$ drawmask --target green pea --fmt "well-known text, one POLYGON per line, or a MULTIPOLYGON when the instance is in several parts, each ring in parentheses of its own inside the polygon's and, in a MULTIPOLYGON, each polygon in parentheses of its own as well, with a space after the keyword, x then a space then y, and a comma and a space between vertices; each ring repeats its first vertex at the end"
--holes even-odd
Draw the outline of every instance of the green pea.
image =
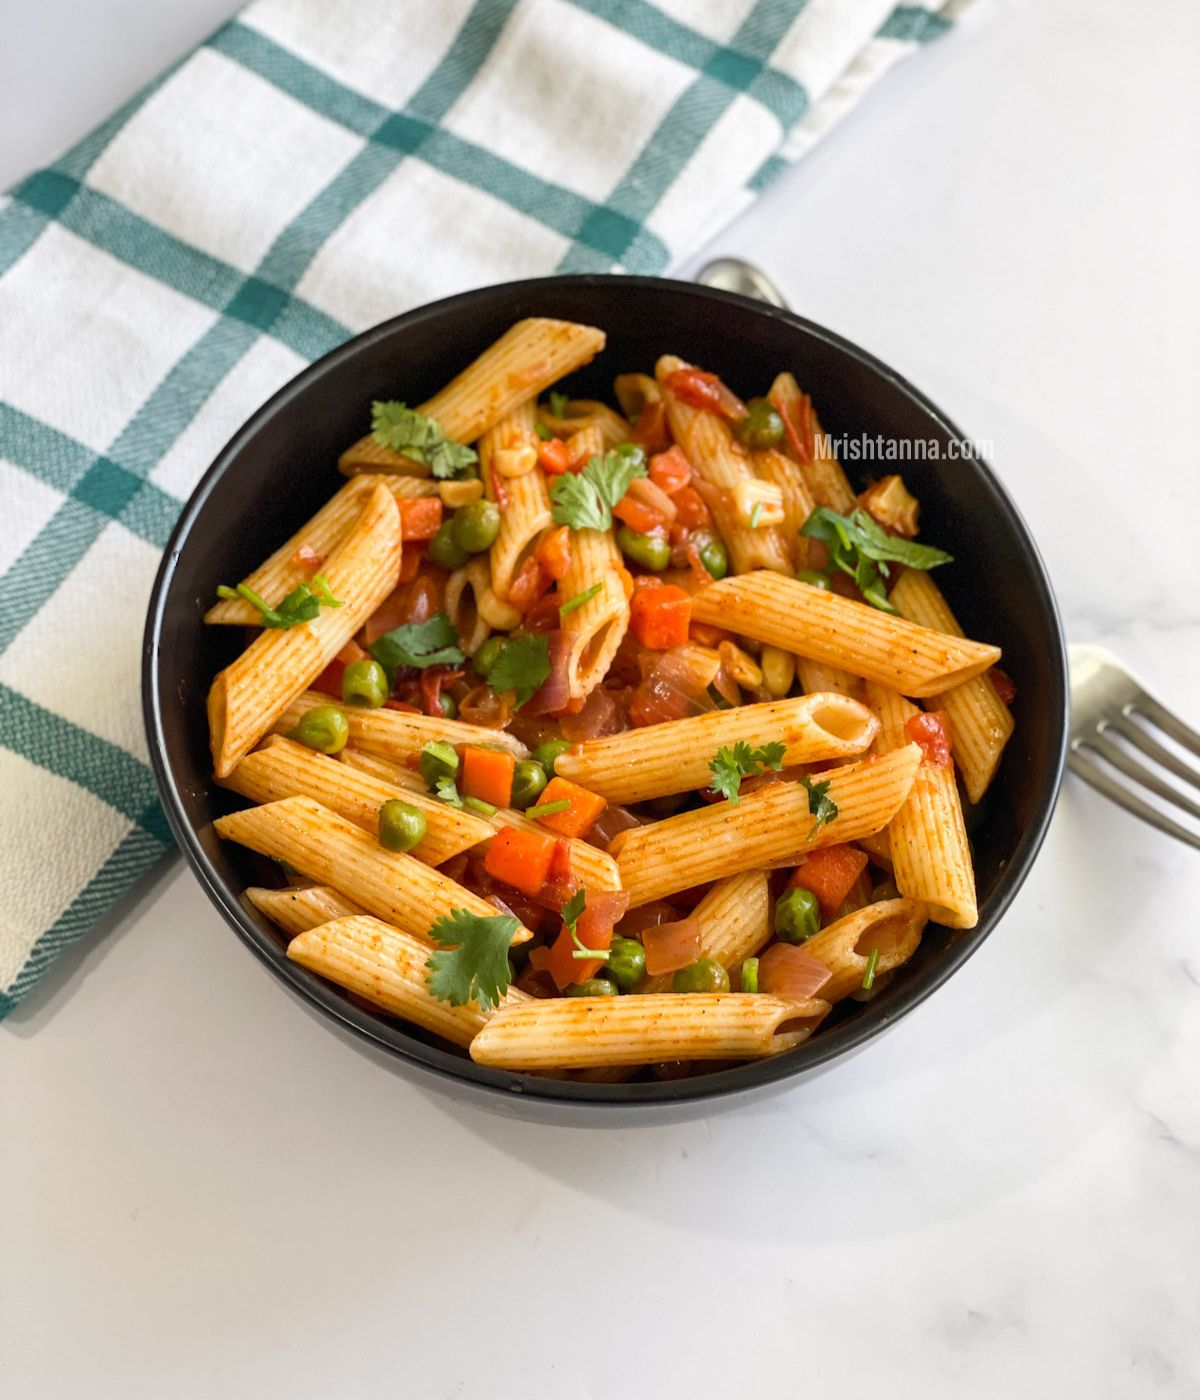
POLYGON ((567 994, 573 996, 589 997, 600 996, 618 996, 618 988, 613 982, 603 977, 594 977, 568 987, 567 994))
POLYGON ((512 806, 524 810, 534 803, 546 786, 548 780, 546 771, 541 764, 532 759, 518 761, 515 767, 512 786, 511 799, 512 806))
POLYGON ((361 708, 380 708, 388 697, 389 690, 386 672, 378 661, 363 658, 346 665, 342 678, 342 698, 346 704, 361 708))
POLYGON ((338 753, 345 747, 349 737, 349 724, 343 712, 334 706, 322 705, 306 711, 290 736, 310 748, 330 755, 338 753))
POLYGON ((490 500, 480 499, 461 507, 453 517, 452 525, 453 539, 458 548, 468 554, 477 554, 489 548, 497 538, 500 528, 501 518, 498 506, 490 500))
POLYGON ((795 576, 797 580, 819 589, 829 591, 831 586, 830 576, 822 571, 807 569, 798 570, 795 576))
POLYGON ((678 993, 725 992, 730 991, 730 982, 726 969, 714 959, 702 956, 690 965, 676 971, 672 979, 672 991, 678 993))
POLYGON ((872 902, 878 902, 898 899, 902 896, 893 880, 888 879, 880 883, 872 889, 870 898, 872 902))
POLYGON ((625 555, 633 562, 655 572, 660 572, 669 566, 671 554, 670 542, 665 538, 638 533, 626 525, 622 525, 618 533, 618 542, 625 555))
POLYGON ((418 770, 422 778, 432 790, 439 778, 454 778, 458 772, 459 764, 458 754, 447 741, 432 741, 423 746, 418 759, 418 770))
POLYGON ((505 639, 498 635, 491 635, 481 644, 472 657, 472 664, 479 675, 486 679, 505 647, 505 639))
POLYGON ((439 704, 443 717, 450 719, 456 718, 458 714, 458 707, 456 702, 452 696, 445 692, 439 692, 439 704))
POLYGON ((800 886, 786 891, 776 902, 774 918, 774 930, 782 941, 795 944, 804 942, 819 931, 821 922, 819 901, 811 891, 800 886))
POLYGON ((644 449, 638 444, 631 442, 625 442, 617 445, 613 450, 616 456, 622 460, 644 467, 646 463, 646 455, 644 449))
POLYGON ((645 973, 645 952, 641 943, 636 940, 617 936, 613 939, 605 971, 608 977, 615 982, 619 989, 626 992, 633 991, 643 980, 645 973))
POLYGON ((692 535, 692 541, 696 546, 699 558, 704 567, 714 580, 719 580, 725 577, 728 571, 728 561, 726 549, 721 539, 710 531, 699 531, 692 535))
POLYGON ((428 555, 432 562, 448 570, 454 570, 464 566, 470 558, 470 554, 457 543, 454 532, 454 517, 443 522, 428 545, 428 555))
POLYGON ((746 416, 737 426, 736 435, 743 444, 756 449, 775 447, 784 438, 785 427, 782 417, 772 404, 766 399, 756 399, 749 402, 746 416))
POLYGON ((405 852, 412 850, 426 835, 427 827, 426 817, 420 809, 398 799, 393 799, 381 804, 378 815, 378 830, 380 843, 390 851, 405 852))
POLYGON ((546 741, 536 747, 533 752, 532 757, 535 762, 539 764, 548 775, 553 776, 557 759, 573 746, 567 741, 560 739, 546 741))

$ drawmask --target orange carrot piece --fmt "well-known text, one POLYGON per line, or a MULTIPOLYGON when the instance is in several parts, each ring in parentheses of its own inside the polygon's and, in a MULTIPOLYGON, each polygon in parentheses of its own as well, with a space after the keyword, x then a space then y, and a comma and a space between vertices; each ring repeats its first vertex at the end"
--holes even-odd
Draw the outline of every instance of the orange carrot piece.
POLYGON ((538 895, 546 880, 554 854, 555 842, 552 836, 511 828, 502 828, 491 841, 484 862, 486 872, 496 879, 530 895, 538 895))
POLYGON ((401 524, 401 540, 430 540, 436 534, 442 523, 443 506, 439 497, 422 497, 410 499, 401 499, 397 501, 401 524))
POLYGON ((687 643, 691 620, 692 600, 684 590, 675 585, 664 586, 636 589, 631 602, 631 630, 644 647, 657 650, 666 650, 687 643))
POLYGON ((461 790, 463 795, 475 798, 499 808, 510 806, 516 759, 512 754, 475 745, 465 745, 462 751, 462 775, 461 790))
POLYGON ((568 526, 564 525, 548 531, 539 544, 535 556, 547 575, 555 581, 561 581, 566 575, 570 567, 571 555, 568 526))
POLYGON ((593 825, 607 805, 607 800, 560 776, 555 776, 550 780, 536 805, 529 809, 528 815, 547 828, 567 837, 582 837, 593 825), (566 801, 571 805, 543 818, 538 816, 539 808, 566 801))
POLYGON ((846 843, 819 849, 808 854, 801 865, 796 868, 788 883, 790 888, 800 887, 810 890, 816 897, 820 905, 823 918, 831 918, 846 898, 868 862, 867 853, 846 843))

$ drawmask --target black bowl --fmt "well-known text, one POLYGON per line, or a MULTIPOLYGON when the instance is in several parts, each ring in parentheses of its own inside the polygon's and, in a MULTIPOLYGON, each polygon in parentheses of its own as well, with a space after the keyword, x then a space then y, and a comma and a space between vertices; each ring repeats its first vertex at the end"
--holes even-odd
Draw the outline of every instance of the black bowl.
POLYGON ((265 404, 223 450, 188 502, 169 541, 152 595, 145 637, 143 690, 150 751, 169 824, 204 888, 233 929, 281 981, 329 1017, 391 1054, 400 1066, 434 1074, 443 1090, 526 1113, 607 1122, 668 1117, 677 1109, 797 1079, 862 1046, 944 983, 992 931, 1018 890, 1041 844, 1059 789, 1065 752, 1067 695, 1064 642, 1049 579, 1021 516, 986 465, 947 453, 962 436, 934 406, 894 372, 840 337, 786 312, 691 284, 637 277, 587 276, 544 279, 472 291, 408 313, 359 336, 307 369, 265 404), (388 1017, 372 1013, 285 957, 285 940, 240 897, 247 884, 278 884, 278 867, 215 836, 212 819, 238 804, 212 782, 204 702, 211 679, 241 645, 240 629, 205 628, 200 620, 219 583, 243 577, 323 503, 340 482, 333 465, 340 450, 363 433, 373 398, 426 399, 517 319, 535 314, 602 326, 609 338, 605 354, 570 380, 576 396, 609 397, 615 373, 651 369, 661 353, 674 352, 721 374, 743 396, 761 393, 780 369, 791 369, 813 398, 827 432, 936 444, 923 459, 903 463, 903 473, 922 503, 922 537, 949 548, 956 559, 937 574, 968 634, 1003 646, 1005 667, 1017 682, 1016 730, 987 801, 988 821, 974 834, 981 919, 972 931, 956 933, 931 925, 914 960, 870 1004, 850 1004, 809 1043, 774 1058, 679 1080, 609 1085, 557 1081, 484 1068, 388 1017))

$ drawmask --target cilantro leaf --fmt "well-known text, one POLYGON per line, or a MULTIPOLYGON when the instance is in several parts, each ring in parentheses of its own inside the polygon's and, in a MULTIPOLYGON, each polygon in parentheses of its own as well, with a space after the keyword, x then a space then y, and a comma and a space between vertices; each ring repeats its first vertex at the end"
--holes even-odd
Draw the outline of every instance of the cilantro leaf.
POLYGON ((454 626, 444 613, 438 613, 423 623, 405 624, 380 636, 368 649, 373 658, 383 666, 388 675, 389 685, 393 683, 396 671, 404 667, 423 668, 434 665, 455 665, 464 661, 464 655, 457 645, 458 639, 454 626))
POLYGON ((426 962, 426 984, 432 996, 458 1007, 474 999, 483 1011, 491 1010, 499 1004, 510 983, 509 946, 521 923, 514 915, 479 916, 462 909, 455 909, 434 923, 429 931, 429 937, 442 946, 426 962))
POLYGON ((475 474, 470 470, 478 461, 477 454, 470 447, 447 438, 435 421, 397 401, 377 401, 372 404, 372 435, 376 441, 387 447, 429 467, 434 477, 440 479, 462 478, 475 474))
POLYGON ((567 417, 568 396, 564 393, 552 390, 549 395, 550 414, 556 418, 562 419, 567 417))
POLYGON ((516 696, 516 709, 520 709, 551 674, 548 640, 543 633, 509 638, 488 673, 488 683, 497 694, 511 692, 516 696))
POLYGON ((217 595, 224 599, 243 599, 251 603, 261 614, 260 623, 264 628, 286 630, 315 618, 322 606, 333 608, 341 607, 344 602, 333 597, 326 578, 318 573, 309 583, 301 583, 286 596, 277 607, 273 607, 248 585, 242 582, 234 588, 223 585, 218 586, 217 595))
POLYGON ((644 460, 635 455, 612 450, 601 457, 592 457, 579 473, 568 472, 557 477, 551 485, 552 517, 556 524, 564 524, 574 529, 590 529, 607 530, 612 526, 612 510, 623 497, 632 481, 647 476, 644 460))
POLYGON ((836 801, 828 795, 830 780, 814 782, 807 776, 803 776, 798 780, 808 793, 810 814, 816 819, 809 835, 809 840, 824 826, 835 820, 840 815, 836 801))
POLYGON ((441 775, 434 779, 433 793, 436 798, 449 806, 459 809, 464 808, 464 802, 458 791, 455 779, 446 775, 441 775))
POLYGON ((851 576, 868 604, 887 613, 897 612, 886 596, 885 580, 890 577, 889 562, 897 562, 914 569, 927 570, 952 561, 952 556, 937 548, 889 534, 861 507, 844 516, 822 505, 813 510, 800 531, 800 535, 825 542, 829 548, 830 564, 851 576))
POLYGON ((562 919, 573 935, 575 934, 577 922, 586 907, 586 890, 581 886, 570 898, 562 908, 562 919))
POLYGON ((755 750, 746 741, 738 741, 731 747, 722 747, 709 765, 713 777, 712 788, 736 804, 739 800, 740 785, 743 778, 755 776, 767 770, 780 771, 786 751, 786 745, 779 742, 771 742, 755 750))

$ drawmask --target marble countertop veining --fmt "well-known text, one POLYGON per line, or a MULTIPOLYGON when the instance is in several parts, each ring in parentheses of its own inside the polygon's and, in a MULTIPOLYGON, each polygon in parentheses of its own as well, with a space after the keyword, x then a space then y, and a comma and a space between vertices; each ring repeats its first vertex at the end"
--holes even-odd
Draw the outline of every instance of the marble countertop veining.
MULTIPOLYGON (((0 1026, 1 1390, 23 1400, 165 1394, 175 1397, 620 1397, 814 1393, 841 1398, 1192 1397, 1200 1394, 1200 911, 1197 859, 1068 780, 1042 855, 1006 920, 943 991, 861 1054, 785 1095, 683 1125, 601 1133, 534 1126, 455 1106, 331 1034, 246 955, 178 864, 0 1026)), ((974 436, 995 441, 995 464, 1044 548, 1070 635, 1119 651, 1160 697, 1200 723, 1200 577, 1193 531, 1200 504, 1193 420, 1200 347, 1195 249, 1200 222, 1200 15, 1190 0, 1164 0, 1150 12, 1112 0, 988 0, 958 34, 891 77, 833 137, 711 246, 769 267, 798 308, 891 361, 974 436)))

